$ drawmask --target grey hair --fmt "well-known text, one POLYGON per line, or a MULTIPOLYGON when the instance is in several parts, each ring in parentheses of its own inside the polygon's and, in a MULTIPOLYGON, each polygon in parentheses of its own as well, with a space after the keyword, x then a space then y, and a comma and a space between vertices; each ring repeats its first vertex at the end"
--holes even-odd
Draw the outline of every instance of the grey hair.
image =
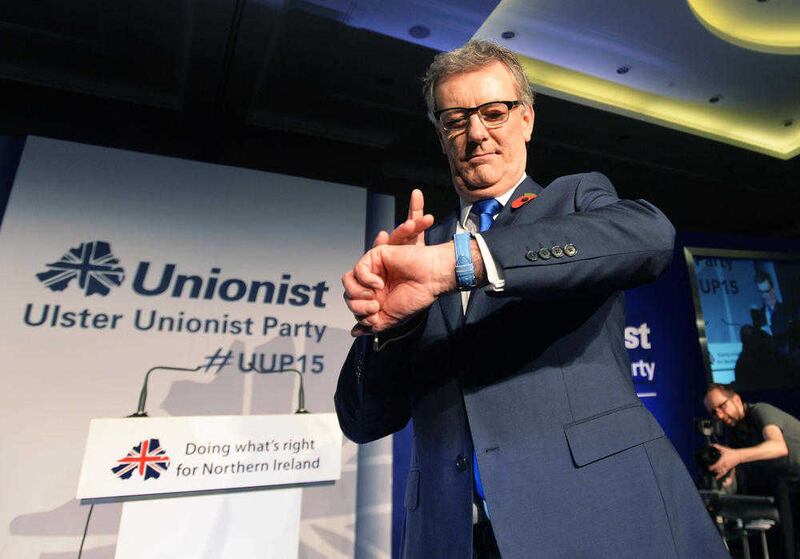
POLYGON ((518 98, 524 105, 532 107, 534 102, 534 93, 530 85, 524 69, 514 53, 510 50, 492 41, 480 40, 471 40, 463 46, 454 50, 437 54, 428 69, 423 79, 423 94, 427 107, 429 120, 436 124, 433 114, 436 109, 434 91, 438 82, 447 76, 479 69, 495 62, 499 62, 505 65, 511 73, 518 98))

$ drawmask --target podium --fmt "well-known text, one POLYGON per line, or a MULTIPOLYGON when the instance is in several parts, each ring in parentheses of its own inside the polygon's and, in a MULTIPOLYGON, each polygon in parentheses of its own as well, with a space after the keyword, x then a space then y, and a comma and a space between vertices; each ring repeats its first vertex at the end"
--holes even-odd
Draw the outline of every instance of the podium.
POLYGON ((257 416, 221 416, 97 419, 91 421, 77 495, 83 504, 124 502, 116 553, 117 559, 130 559, 149 556, 193 559, 207 558, 288 558, 297 556, 302 493, 304 487, 330 483, 340 479, 342 436, 335 414, 294 414, 257 416))

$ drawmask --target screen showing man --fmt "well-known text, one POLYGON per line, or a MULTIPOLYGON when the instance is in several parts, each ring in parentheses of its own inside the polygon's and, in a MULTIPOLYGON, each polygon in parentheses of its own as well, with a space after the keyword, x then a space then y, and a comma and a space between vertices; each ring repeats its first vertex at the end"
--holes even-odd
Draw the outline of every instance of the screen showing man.
POLYGON ((689 266, 701 344, 706 356, 712 382, 733 385, 739 390, 751 390, 763 388, 800 388, 800 261, 795 255, 695 248, 687 248, 687 262, 689 266))

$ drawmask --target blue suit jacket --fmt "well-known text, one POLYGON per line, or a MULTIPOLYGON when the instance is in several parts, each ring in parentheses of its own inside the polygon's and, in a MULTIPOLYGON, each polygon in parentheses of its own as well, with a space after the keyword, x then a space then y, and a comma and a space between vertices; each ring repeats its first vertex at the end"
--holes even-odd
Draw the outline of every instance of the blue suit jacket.
MULTIPOLYGON (((620 200, 605 176, 594 173, 560 178, 544 189, 527 178, 510 199, 532 191, 539 197, 515 210, 507 203, 484 238, 506 281, 505 291, 473 290, 465 316, 458 292, 441 297, 423 315, 418 329, 374 352, 369 336, 355 341, 341 373, 335 399, 340 424, 347 437, 362 444, 399 430, 413 417, 414 447, 406 497, 405 558, 471 558, 472 455, 476 452, 494 532, 503 558, 667 557, 706 558, 729 557, 683 465, 661 428, 636 397, 623 337, 625 318, 622 290, 654 279, 669 265, 675 231, 667 219, 649 202, 620 200)), ((455 215, 429 231, 428 244, 445 243, 455 230, 455 215)))

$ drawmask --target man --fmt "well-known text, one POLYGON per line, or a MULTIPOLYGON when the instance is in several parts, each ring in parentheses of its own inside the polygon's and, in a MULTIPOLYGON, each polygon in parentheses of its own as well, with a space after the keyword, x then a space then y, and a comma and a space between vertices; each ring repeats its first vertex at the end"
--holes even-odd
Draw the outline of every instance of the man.
POLYGON ((787 308, 777 298, 771 275, 763 271, 758 271, 754 278, 755 283, 764 306, 757 310, 756 318, 761 330, 773 338, 776 351, 784 354, 789 354, 789 334, 791 318, 787 308))
MULTIPOLYGON (((769 492, 775 496, 780 513, 785 556, 794 559, 795 537, 793 533, 793 518, 798 514, 792 514, 792 505, 791 488, 800 478, 800 420, 767 403, 745 404, 739 394, 722 384, 712 384, 708 387, 704 400, 704 404, 709 413, 724 423, 728 428, 727 433, 731 446, 713 445, 720 453, 720 458, 708 468, 720 480, 729 473, 735 474, 737 466, 746 465, 751 467, 749 478, 758 478, 769 486, 769 492)), ((726 479, 733 480, 733 474, 726 479)))
POLYGON ((358 321, 352 332, 357 336, 341 373, 335 399, 340 425, 349 438, 361 444, 393 433, 413 418, 414 444, 406 495, 404 557, 462 559, 471 557, 540 558, 615 557, 728 557, 684 467, 655 420, 640 403, 633 388, 623 337, 624 309, 621 290, 656 278, 671 260, 674 231, 667 219, 647 201, 620 201, 608 180, 599 173, 562 177, 543 189, 525 174, 527 150, 534 122, 533 99, 524 71, 511 52, 490 42, 472 41, 460 49, 436 56, 425 79, 425 97, 459 197, 461 209, 431 229, 432 218, 424 214, 421 192, 413 192, 407 221, 391 233, 380 233, 374 245, 343 278, 346 302, 358 321), (473 537, 473 502, 482 510, 473 537))

